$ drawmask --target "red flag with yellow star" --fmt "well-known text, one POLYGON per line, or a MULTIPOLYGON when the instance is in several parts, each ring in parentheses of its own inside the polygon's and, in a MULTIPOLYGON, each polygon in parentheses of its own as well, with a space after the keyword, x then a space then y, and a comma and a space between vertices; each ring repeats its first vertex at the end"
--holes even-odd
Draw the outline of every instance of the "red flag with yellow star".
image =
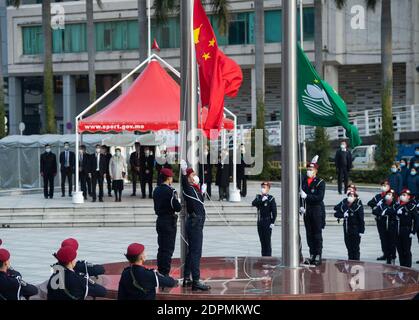
POLYGON ((243 79, 242 70, 236 62, 228 57, 218 48, 217 41, 214 32, 200 0, 195 0, 194 7, 194 19, 193 23, 194 33, 194 41, 195 45, 197 62, 199 67, 199 75, 201 102, 203 106, 208 106, 208 116, 204 124, 203 128, 208 137, 211 129, 221 130, 224 114, 224 99, 225 95, 232 97, 236 96, 240 88, 243 79))

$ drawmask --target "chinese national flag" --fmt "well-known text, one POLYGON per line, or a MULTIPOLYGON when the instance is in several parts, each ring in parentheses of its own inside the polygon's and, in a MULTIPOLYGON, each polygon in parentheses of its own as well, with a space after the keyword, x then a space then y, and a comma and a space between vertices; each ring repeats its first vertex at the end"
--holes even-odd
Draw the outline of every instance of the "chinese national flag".
POLYGON ((222 122, 224 115, 224 99, 225 95, 232 97, 236 96, 242 83, 243 77, 241 69, 237 63, 228 57, 218 48, 217 41, 214 32, 200 0, 195 0, 194 7, 194 19, 193 23, 194 33, 194 40, 196 52, 196 56, 199 67, 199 75, 201 102, 203 106, 208 106, 208 116, 203 126, 203 129, 208 137, 211 129, 221 130, 222 126, 222 122))

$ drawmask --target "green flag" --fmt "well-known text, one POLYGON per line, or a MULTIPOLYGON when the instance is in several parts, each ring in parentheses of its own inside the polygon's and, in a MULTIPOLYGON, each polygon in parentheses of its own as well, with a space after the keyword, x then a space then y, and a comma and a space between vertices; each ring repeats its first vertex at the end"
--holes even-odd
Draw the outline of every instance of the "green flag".
POLYGON ((359 136, 358 130, 355 126, 350 124, 346 104, 333 88, 326 82, 321 79, 300 46, 298 45, 297 55, 298 77, 298 94, 299 116, 299 124, 312 126, 327 127, 342 126, 346 131, 346 135, 350 141, 351 147, 355 147, 361 144, 361 140, 359 136))

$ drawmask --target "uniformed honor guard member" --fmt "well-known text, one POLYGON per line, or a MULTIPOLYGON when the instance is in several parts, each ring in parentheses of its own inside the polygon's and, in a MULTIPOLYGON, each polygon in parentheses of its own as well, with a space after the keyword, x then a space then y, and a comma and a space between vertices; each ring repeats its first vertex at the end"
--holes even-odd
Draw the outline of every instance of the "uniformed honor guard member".
POLYGON ((118 300, 156 300, 156 288, 160 287, 169 288, 177 286, 178 281, 168 276, 164 276, 160 274, 155 270, 145 268, 143 264, 146 260, 145 247, 141 244, 137 243, 133 243, 128 246, 125 256, 131 265, 124 269, 121 275, 118 291, 118 300))
POLYGON ((311 162, 307 166, 307 176, 303 178, 300 196, 302 205, 300 208, 300 213, 304 215, 304 222, 306 230, 306 236, 311 258, 306 259, 305 264, 316 265, 320 265, 322 261, 321 260, 323 243, 322 232, 324 225, 325 209, 323 201, 325 193, 326 184, 323 180, 317 177, 317 173, 319 167, 317 163, 318 156, 315 156, 311 162))
POLYGON ((272 256, 272 252, 271 241, 272 230, 274 226, 277 215, 277 208, 275 198, 271 195, 269 193, 271 186, 271 182, 263 182, 261 185, 261 194, 258 194, 251 204, 257 208, 257 216, 258 218, 257 223, 258 233, 261 245, 261 256, 272 256))
POLYGON ((411 249, 412 239, 417 231, 419 227, 419 220, 418 213, 416 205, 414 201, 412 201, 412 196, 410 190, 404 189, 401 193, 399 200, 395 206, 395 210, 397 222, 397 234, 396 245, 399 258, 400 265, 406 267, 412 267, 412 256, 411 249))
POLYGON ((52 199, 54 192, 54 180, 57 173, 57 166, 56 155, 51 151, 51 147, 48 143, 45 147, 45 152, 41 155, 40 160, 40 173, 43 178, 44 194, 45 199, 49 198, 52 199))
MULTIPOLYGON (((105 268, 101 265, 98 264, 96 265, 83 260, 78 260, 74 268, 74 271, 79 274, 84 275, 88 274, 89 276, 96 277, 105 273, 105 268)), ((68 238, 64 240, 63 240, 61 244, 61 247, 70 246, 74 248, 77 251, 79 247, 79 244, 77 240, 73 238, 68 238)))
POLYGON ((162 183, 156 187, 153 193, 154 209, 157 216, 156 224, 156 228, 158 236, 158 245, 157 264, 159 273, 163 275, 169 275, 171 267, 171 261, 175 246, 177 227, 177 222, 178 218, 177 213, 181 211, 181 205, 179 202, 176 190, 172 187, 173 179, 173 171, 167 168, 162 168, 160 171, 160 180, 162 183))
MULTIPOLYGON (((380 215, 376 215, 375 218, 377 226, 377 228, 380 240, 382 252, 383 252, 382 256, 380 256, 376 259, 379 261, 387 260, 387 257, 385 255, 385 242, 384 235, 386 228, 386 223, 385 218, 380 215)), ((381 192, 375 195, 367 204, 373 211, 380 205, 384 202, 384 199, 386 194, 390 189, 390 185, 388 181, 389 180, 384 180, 381 184, 381 192)))
POLYGON ((362 234, 365 232, 364 211, 363 205, 356 192, 351 189, 348 193, 347 198, 343 200, 334 208, 335 212, 334 216, 335 216, 340 223, 340 219, 343 219, 344 239, 345 243, 348 253, 348 260, 360 260, 360 243, 362 234))
POLYGON ((72 246, 64 246, 58 250, 55 256, 58 261, 58 264, 53 266, 54 271, 49 280, 47 286, 47 300, 84 300, 88 296, 95 298, 98 297, 104 297, 108 291, 102 286, 95 283, 90 279, 88 274, 81 275, 75 271, 77 252, 72 246))
MULTIPOLYGON (((29 284, 22 280, 21 274, 10 267, 10 255, 9 251, 3 248, 0 248, 0 301, 5 300, 21 300, 23 296, 23 299, 29 300, 31 296, 38 295, 38 290, 36 286, 29 284)), ((1 238, 0 240, 0 246, 2 243, 1 238)))
POLYGON ((187 209, 186 229, 188 248, 184 271, 184 279, 183 286, 186 287, 192 286, 192 290, 196 291, 197 290, 205 291, 210 290, 211 287, 200 281, 200 261, 202 253, 203 235, 203 229, 206 217, 204 202, 204 196, 206 192, 206 186, 204 183, 201 188, 199 178, 192 168, 188 168, 186 163, 183 159, 181 162, 181 168, 182 174, 181 181, 183 190, 183 194, 187 209), (192 282, 190 278, 192 272, 192 282))
POLYGON ((384 226, 383 237, 384 251, 384 255, 386 258, 386 264, 395 264, 396 252, 397 225, 397 223, 395 208, 396 200, 396 195, 394 190, 390 189, 391 190, 387 191, 382 202, 375 207, 372 212, 376 217, 380 217, 384 226))

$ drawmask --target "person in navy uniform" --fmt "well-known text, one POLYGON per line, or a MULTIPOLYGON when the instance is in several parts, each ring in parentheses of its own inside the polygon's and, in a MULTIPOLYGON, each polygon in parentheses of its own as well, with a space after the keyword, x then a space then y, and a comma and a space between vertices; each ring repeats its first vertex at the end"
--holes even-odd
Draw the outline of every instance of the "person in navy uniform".
POLYGON ((419 168, 419 146, 416 146, 415 148, 414 155, 410 160, 409 168, 411 169, 413 168, 419 168))
POLYGON ((208 146, 206 145, 205 144, 204 148, 202 160, 198 165, 198 170, 199 176, 198 174, 200 181, 201 181, 206 184, 207 188, 207 192, 208 200, 211 196, 212 176, 213 166, 211 163, 211 159, 208 146))
POLYGON ((397 163, 394 163, 391 167, 390 172, 391 170, 391 173, 388 178, 389 184, 390 184, 390 188, 395 191, 397 197, 398 196, 399 196, 403 188, 403 178, 399 170, 397 163))
MULTIPOLYGON (((96 265, 83 260, 78 260, 73 268, 75 272, 79 274, 84 275, 88 274, 89 276, 96 277, 105 273, 105 269, 102 265, 96 264, 96 265)), ((70 246, 76 250, 77 251, 79 247, 79 244, 77 240, 73 238, 68 238, 64 240, 63 240, 61 244, 61 247, 70 246)))
POLYGON ((132 182, 132 192, 131 196, 136 196, 137 182, 138 181, 140 181, 140 172, 141 160, 140 162, 141 154, 141 145, 139 142, 135 142, 134 147, 135 145, 135 151, 131 153, 129 161, 130 163, 132 182))
POLYGON ((145 249, 143 245, 138 243, 131 243, 128 247, 125 255, 130 264, 129 266, 124 269, 121 275, 118 291, 118 300, 156 300, 156 288, 160 287, 163 288, 170 288, 178 286, 178 281, 170 277, 162 275, 155 270, 145 268, 144 263, 146 259, 145 249))
POLYGON ((347 191, 349 178, 349 173, 352 168, 352 155, 348 148, 346 141, 342 141, 340 145, 340 149, 337 150, 335 157, 335 165, 337 173, 338 179, 337 177, 338 190, 339 194, 342 194, 342 182, 344 186, 344 191, 346 195, 347 191))
POLYGON ((89 274, 82 275, 75 271, 77 252, 72 246, 63 246, 54 255, 59 263, 53 266, 54 271, 49 280, 47 286, 47 300, 85 300, 87 296, 95 298, 98 297, 105 297, 107 293, 107 289, 100 285, 95 283, 89 278, 89 274))
POLYGON ((360 260, 360 249, 361 235, 365 233, 364 210, 363 205, 356 192, 351 190, 348 193, 347 197, 334 207, 335 212, 334 216, 337 218, 339 223, 341 218, 343 219, 344 239, 345 243, 348 253, 348 260, 360 260))
MULTIPOLYGON (((22 275, 18 272, 10 267, 10 255, 9 251, 3 248, 0 248, 0 301, 5 300, 9 301, 12 300, 20 300, 23 298, 29 300, 31 296, 38 295, 38 289, 36 286, 29 284, 22 280, 22 275)), ((0 245, 2 244, 2 240, 0 238, 0 245)))
POLYGON ((325 209, 323 201, 325 193, 326 184, 323 180, 317 177, 317 173, 319 167, 317 163, 318 156, 315 156, 311 162, 307 166, 307 176, 303 178, 300 194, 301 207, 300 208, 300 213, 304 215, 304 222, 306 230, 306 235, 310 253, 310 257, 304 261, 304 264, 312 264, 317 266, 321 264, 322 249, 323 245, 322 230, 325 224, 325 209))
POLYGON ((97 193, 96 188, 98 184, 99 187, 99 202, 103 202, 104 190, 104 178, 109 167, 107 162, 106 155, 106 148, 102 147, 98 144, 96 147, 95 154, 91 156, 91 168, 92 190, 92 202, 96 202, 97 197, 97 193))
POLYGON ((70 147, 68 142, 64 142, 64 151, 61 152, 59 157, 60 165, 61 179, 61 183, 62 197, 65 197, 65 186, 66 178, 68 181, 69 190, 68 195, 72 197, 73 179, 73 175, 75 172, 75 153, 69 149, 70 147))
POLYGON ((56 155, 51 152, 51 147, 48 143, 45 146, 45 152, 41 155, 40 160, 40 173, 43 178, 44 191, 44 195, 45 199, 53 199, 54 189, 54 179, 57 173, 57 166, 56 155))
POLYGON ((397 197, 394 190, 390 189, 390 190, 386 192, 383 201, 380 201, 377 205, 372 211, 373 215, 380 219, 384 229, 382 236, 383 236, 384 254, 387 264, 395 264, 396 254, 397 221, 396 219, 395 206, 397 197))
POLYGON ((275 198, 271 195, 269 193, 271 186, 271 182, 262 182, 261 187, 261 194, 256 195, 256 197, 253 201, 251 205, 257 208, 257 218, 258 216, 257 225, 258 233, 261 245, 261 256, 272 256, 272 252, 271 241, 272 230, 274 226, 277 215, 277 208, 275 198))
POLYGON ((79 163, 79 175, 81 190, 83 194, 84 200, 87 200, 87 192, 90 196, 91 194, 91 180, 89 176, 89 175, 91 171, 91 163, 90 158, 91 160, 91 155, 88 154, 86 150, 86 146, 85 145, 81 145, 80 147, 78 159, 79 163))
POLYGON ((173 171, 167 168, 162 168, 160 171, 160 179, 162 183, 156 187, 153 193, 154 209, 157 216, 156 225, 156 229, 158 236, 158 243, 157 264, 159 273, 163 275, 169 275, 171 267, 171 261, 175 246, 177 227, 177 222, 178 218, 177 213, 181 211, 181 205, 179 202, 176 190, 172 187, 173 179, 173 171))
POLYGON ((402 176, 403 188, 407 188, 407 179, 410 171, 408 167, 407 160, 405 159, 401 159, 400 162, 399 167, 400 165, 400 173, 402 176))
POLYGON ((146 146, 144 149, 144 153, 141 155, 140 162, 140 173, 141 185, 142 199, 146 198, 146 185, 148 185, 148 190, 150 200, 152 198, 153 188, 153 173, 155 162, 154 156, 152 150, 150 150, 150 148, 146 146))
POLYGON ((397 222, 397 234, 396 245, 399 258, 400 265, 406 267, 412 267, 412 256, 411 249, 412 239, 417 231, 419 227, 419 219, 416 204, 412 199, 412 195, 409 189, 403 189, 400 196, 395 206, 395 211, 397 222))
POLYGON ((412 197, 416 199, 417 201, 419 198, 419 176, 417 172, 419 169, 413 168, 409 170, 407 178, 406 188, 410 190, 412 197))
POLYGON ((183 191, 183 196, 186 203, 187 212, 186 229, 188 248, 184 270, 184 279, 183 286, 186 287, 192 286, 193 291, 199 290, 204 291, 210 290, 210 286, 200 281, 200 261, 202 253, 203 235, 203 230, 206 217, 206 213, 204 203, 204 196, 206 192, 206 185, 204 184, 200 187, 200 181, 198 176, 192 168, 188 168, 187 164, 183 159, 181 162, 181 169, 182 173, 181 180, 183 191), (192 273, 192 282, 190 277, 192 273))

